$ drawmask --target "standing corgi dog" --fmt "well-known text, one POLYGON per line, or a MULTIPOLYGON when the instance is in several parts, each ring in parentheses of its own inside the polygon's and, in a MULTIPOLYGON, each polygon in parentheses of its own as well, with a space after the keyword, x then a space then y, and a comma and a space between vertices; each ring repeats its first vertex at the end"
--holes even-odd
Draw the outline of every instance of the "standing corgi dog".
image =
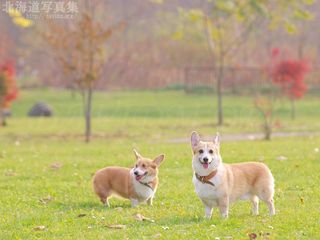
POLYGON ((247 200, 251 200, 253 206, 252 210, 254 215, 258 215, 259 199, 265 202, 268 206, 270 215, 274 215, 275 211, 273 199, 274 191, 274 179, 271 172, 267 166, 261 163, 256 162, 252 162, 232 164, 224 164, 220 155, 220 138, 218 133, 213 142, 207 142, 201 141, 197 132, 193 132, 191 136, 191 145, 193 154, 192 163, 194 171, 193 182, 197 194, 205 206, 205 214, 206 218, 211 218, 213 207, 218 207, 222 218, 228 218, 229 204, 239 199, 247 200))
POLYGON ((143 157, 135 150, 133 150, 136 158, 136 164, 132 169, 120 167, 108 167, 98 170, 93 177, 93 188, 103 204, 110 206, 108 200, 111 195, 117 195, 126 199, 130 199, 133 207, 137 206, 141 202, 147 201, 148 205, 152 205, 153 198, 157 189, 158 181, 158 168, 164 159, 164 155, 162 154, 152 160, 143 157))

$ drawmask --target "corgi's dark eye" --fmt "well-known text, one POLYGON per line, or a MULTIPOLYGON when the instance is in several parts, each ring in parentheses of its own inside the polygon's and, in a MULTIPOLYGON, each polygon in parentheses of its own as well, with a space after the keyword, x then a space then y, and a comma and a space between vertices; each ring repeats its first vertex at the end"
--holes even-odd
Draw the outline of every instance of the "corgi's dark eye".
POLYGON ((142 164, 142 167, 145 168, 147 166, 144 164, 142 164))
POLYGON ((213 154, 213 150, 211 148, 209 151, 210 154, 213 154))
POLYGON ((200 155, 201 154, 204 152, 201 148, 199 151, 200 155))

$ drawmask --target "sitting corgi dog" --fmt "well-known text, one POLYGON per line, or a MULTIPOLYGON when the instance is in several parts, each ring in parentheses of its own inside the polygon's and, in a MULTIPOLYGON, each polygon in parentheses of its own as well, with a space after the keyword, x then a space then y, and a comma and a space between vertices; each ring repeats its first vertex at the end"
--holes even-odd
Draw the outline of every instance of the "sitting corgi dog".
POLYGON ((93 187, 95 192, 103 203, 110 207, 108 199, 114 194, 124 198, 130 199, 133 207, 137 206, 141 202, 147 201, 148 205, 152 205, 153 198, 157 189, 158 181, 158 168, 164 159, 164 155, 162 154, 152 160, 143 157, 135 150, 133 150, 136 158, 136 164, 132 169, 120 167, 108 167, 98 170, 93 177, 93 187))
POLYGON ((213 207, 218 207, 222 218, 228 218, 229 204, 239 199, 247 200, 251 200, 253 207, 253 214, 258 215, 259 199, 265 202, 268 206, 270 215, 274 215, 275 211, 273 199, 274 191, 274 179, 271 172, 267 166, 262 163, 256 162, 251 162, 232 164, 224 164, 220 155, 220 139, 218 133, 213 142, 207 142, 201 141, 197 132, 193 132, 191 136, 191 145, 193 153, 192 165, 194 170, 193 183, 197 194, 205 206, 205 214, 206 218, 211 218, 213 207))

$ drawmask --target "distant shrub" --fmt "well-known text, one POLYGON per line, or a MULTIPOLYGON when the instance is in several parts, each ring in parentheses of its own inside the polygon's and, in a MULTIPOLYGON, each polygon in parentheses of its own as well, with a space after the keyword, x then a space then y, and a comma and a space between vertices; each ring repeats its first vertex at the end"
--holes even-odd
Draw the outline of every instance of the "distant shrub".
POLYGON ((11 103, 18 97, 18 89, 16 83, 15 76, 15 72, 13 62, 9 61, 0 66, 0 118, 3 126, 7 125, 6 124, 6 118, 7 114, 4 113, 7 112, 10 107, 11 103))

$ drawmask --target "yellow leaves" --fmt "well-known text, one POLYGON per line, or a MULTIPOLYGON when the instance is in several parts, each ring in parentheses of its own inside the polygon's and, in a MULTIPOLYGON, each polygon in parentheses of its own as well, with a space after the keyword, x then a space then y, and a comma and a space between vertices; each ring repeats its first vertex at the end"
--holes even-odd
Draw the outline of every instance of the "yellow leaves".
POLYGON ((13 22, 17 25, 21 27, 25 28, 29 27, 33 25, 33 21, 29 19, 23 18, 25 17, 16 17, 18 18, 13 18, 13 22))
POLYGON ((16 9, 12 8, 11 7, 8 11, 9 16, 12 18, 13 23, 23 28, 25 28, 29 27, 33 25, 33 21, 29 19, 23 17, 20 11, 16 9))
POLYGON ((312 20, 314 17, 314 15, 308 11, 306 10, 300 9, 296 9, 294 12, 294 13, 293 17, 298 20, 312 20))
POLYGON ((164 2, 164 0, 148 0, 151 2, 157 4, 163 4, 164 2))
POLYGON ((21 13, 16 9, 12 8, 9 8, 8 12, 9 16, 13 18, 18 17, 22 17, 21 13))
POLYGON ((182 40, 184 35, 183 32, 184 31, 179 30, 177 31, 172 35, 172 39, 175 40, 182 40))
POLYGON ((292 23, 288 21, 285 21, 284 23, 284 27, 289 34, 295 34, 297 33, 297 29, 295 25, 292 23))
POLYGON ((304 3, 308 5, 311 5, 315 3, 315 1, 313 0, 303 0, 304 3))
POLYGON ((220 39, 220 37, 221 39, 223 34, 222 29, 219 29, 216 27, 211 27, 211 38, 215 41, 220 39))
POLYGON ((228 13, 232 13, 235 9, 235 7, 236 7, 234 2, 230 0, 217 0, 216 3, 216 8, 221 11, 228 13))
POLYGON ((194 22, 198 21, 203 19, 204 15, 201 9, 193 9, 189 10, 189 19, 194 22))

